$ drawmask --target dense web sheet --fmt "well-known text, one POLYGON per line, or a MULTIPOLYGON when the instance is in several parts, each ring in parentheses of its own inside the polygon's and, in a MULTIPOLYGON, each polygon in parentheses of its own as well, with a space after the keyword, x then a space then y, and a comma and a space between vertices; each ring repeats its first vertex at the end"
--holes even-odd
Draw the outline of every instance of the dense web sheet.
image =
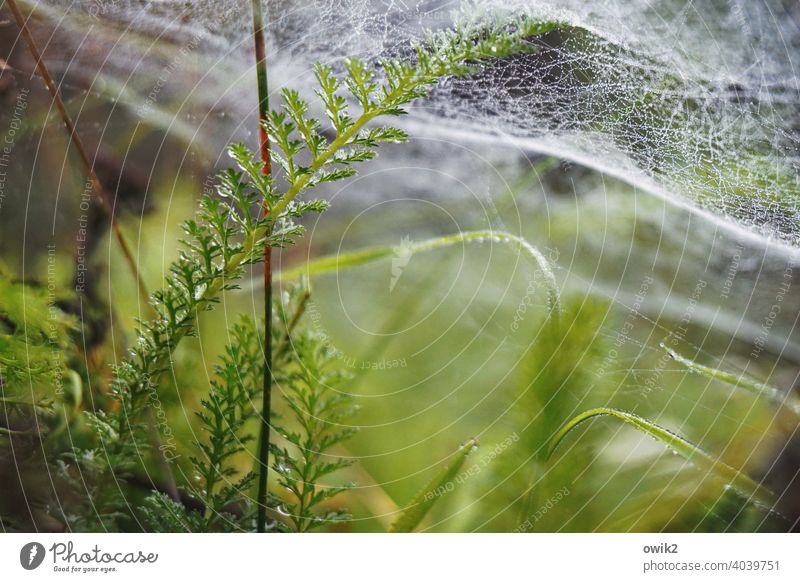
MULTIPOLYGON (((394 0, 317 2, 268 1, 271 80, 274 88, 287 83, 302 88, 314 60, 330 61, 352 53, 369 59, 403 52, 427 30, 449 26, 455 18, 519 12, 564 22, 561 32, 535 41, 543 46, 537 54, 504 61, 478 78, 447 83, 408 119, 418 130, 554 154, 607 172, 651 193, 695 208, 710 218, 796 248, 800 242, 798 137, 800 133, 800 90, 794 57, 800 46, 800 10, 796 3, 777 0, 660 1, 636 0, 581 1, 469 2, 394 0)), ((99 0, 56 2, 28 2, 56 28, 52 41, 71 45, 57 54, 62 72, 83 76, 92 88, 122 102, 147 121, 192 140, 202 140, 220 150, 226 140, 242 135, 243 114, 252 114, 251 99, 241 99, 252 87, 249 2, 205 1, 200 2, 99 0)))

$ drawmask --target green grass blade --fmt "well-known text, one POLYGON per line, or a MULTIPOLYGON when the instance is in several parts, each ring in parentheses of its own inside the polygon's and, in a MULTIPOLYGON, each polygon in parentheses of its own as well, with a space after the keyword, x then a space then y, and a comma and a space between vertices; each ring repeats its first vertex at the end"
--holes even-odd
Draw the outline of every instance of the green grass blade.
MULTIPOLYGON (((430 251, 473 242, 497 242, 507 244, 517 248, 529 256, 537 265, 544 277, 548 293, 548 306, 555 315, 560 311, 557 283, 550 262, 538 249, 520 237, 509 233, 486 230, 462 232, 413 243, 405 246, 402 251, 415 253, 430 251)), ((359 266, 395 256, 401 249, 397 246, 382 246, 369 248, 351 253, 346 253, 319 258, 302 265, 280 271, 275 278, 280 281, 291 280, 304 274, 310 276, 359 266)))
POLYGON ((417 527, 434 504, 449 491, 448 484, 453 482, 464 465, 469 455, 478 447, 477 439, 471 439, 461 445, 445 468, 436 475, 420 490, 400 516, 390 527, 390 532, 399 533, 410 533, 417 527))
POLYGON ((779 404, 785 404, 796 414, 800 414, 800 405, 796 401, 792 402, 786 402, 786 395, 778 389, 772 386, 757 381, 742 375, 738 376, 732 373, 713 368, 699 364, 679 354, 662 343, 661 345, 667 352, 671 358, 685 366, 690 370, 711 378, 727 383, 737 388, 741 388, 758 396, 766 397, 779 404))
POLYGON ((566 436, 580 424, 595 417, 602 416, 611 416, 628 424, 657 440, 697 466, 714 474, 738 491, 749 498, 753 498, 770 505, 774 502, 774 497, 769 491, 738 470, 714 458, 693 443, 678 435, 650 421, 629 412, 610 408, 594 408, 586 411, 574 417, 569 421, 553 436, 548 445, 547 452, 548 459, 566 436))

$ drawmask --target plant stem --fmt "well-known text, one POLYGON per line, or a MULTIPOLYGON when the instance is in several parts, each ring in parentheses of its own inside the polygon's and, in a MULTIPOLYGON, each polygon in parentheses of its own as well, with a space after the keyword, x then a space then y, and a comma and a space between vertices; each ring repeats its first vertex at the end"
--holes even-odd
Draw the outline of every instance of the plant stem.
MULTIPOLYGON (((264 249, 264 366, 261 422, 259 444, 259 478, 257 496, 258 513, 257 518, 257 531, 262 534, 266 529, 266 518, 269 463, 270 423, 272 374, 272 249, 267 236, 264 249)), ((260 0, 252 0, 253 28, 256 62, 256 69, 258 92, 258 108, 260 151, 263 164, 263 174, 267 176, 271 175, 271 162, 268 137, 265 126, 268 117, 269 105, 263 11, 260 0)), ((263 205, 264 216, 270 212, 269 200, 265 199, 263 205)))
POLYGON ((723 479, 747 497, 756 499, 771 506, 774 502, 774 495, 763 486, 738 470, 713 457, 692 442, 648 420, 626 411, 611 408, 601 407, 582 412, 563 425, 548 443, 545 460, 549 460, 561 442, 577 426, 591 419, 601 416, 610 416, 628 424, 659 441, 690 462, 723 479))
POLYGON ((800 415, 800 403, 792 393, 785 394, 776 388, 749 378, 743 374, 739 375, 702 365, 681 355, 669 348, 662 342, 660 346, 665 349, 671 358, 685 366, 690 370, 711 378, 724 382, 738 388, 742 388, 758 396, 763 396, 770 399, 778 405, 785 405, 793 412, 800 415))
MULTIPOLYGON (((31 33, 24 17, 15 0, 8 0, 8 5, 35 62, 38 71, 55 105, 81 160, 92 187, 93 192, 103 208, 124 258, 137 284, 140 294, 144 297, 149 310, 152 311, 152 306, 147 301, 150 295, 125 237, 114 215, 114 207, 110 197, 105 190, 94 169, 76 127, 67 110, 31 33)), ((170 497, 175 501, 179 500, 175 479, 171 467, 160 446, 160 437, 150 412, 148 418, 151 429, 151 438, 155 455, 164 475, 170 497)))
POLYGON ((83 164, 86 173, 91 183, 94 194, 101 204, 110 221, 112 230, 130 270, 135 278, 141 294, 147 299, 149 294, 140 273, 129 246, 114 216, 113 204, 95 172, 74 124, 60 96, 58 89, 52 79, 27 25, 26 21, 15 0, 8 0, 8 5, 34 59, 36 67, 48 90, 83 164))

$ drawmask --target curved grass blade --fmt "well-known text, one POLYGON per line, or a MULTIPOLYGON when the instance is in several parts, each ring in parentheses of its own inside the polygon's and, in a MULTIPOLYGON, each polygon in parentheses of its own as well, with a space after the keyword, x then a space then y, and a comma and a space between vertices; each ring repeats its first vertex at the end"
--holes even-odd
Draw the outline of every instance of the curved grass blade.
POLYGON ((732 373, 702 365, 682 356, 662 343, 661 347, 665 349, 670 357, 690 370, 711 378, 727 383, 737 388, 741 388, 758 396, 765 396, 780 405, 785 404, 796 414, 800 414, 800 404, 796 401, 787 401, 787 396, 777 388, 757 381, 744 375, 738 376, 732 373))
POLYGON ((410 533, 416 528, 431 508, 448 490, 448 484, 454 480, 465 463, 468 457, 478 446, 477 440, 473 438, 461 445, 445 468, 431 479, 415 496, 405 510, 390 528, 390 532, 397 533, 410 533))
POLYGON ((431 251, 465 243, 490 241, 508 244, 517 248, 532 258, 544 276, 548 293, 548 306, 551 312, 557 315, 560 311, 557 282, 549 261, 538 249, 522 238, 509 233, 487 230, 468 231, 404 245, 402 249, 397 246, 389 246, 373 247, 354 252, 327 256, 279 272, 276 276, 277 280, 282 281, 294 279, 304 274, 310 276, 359 266, 395 256, 398 251, 417 253, 431 251))
POLYGON ((579 414, 570 420, 553 436, 548 445, 546 459, 550 458, 557 447, 568 434, 580 424, 595 417, 602 416, 611 416, 628 424, 657 440, 694 464, 709 471, 725 481, 742 494, 749 498, 753 498, 769 505, 774 504, 774 497, 768 490, 738 470, 714 458, 693 443, 678 435, 646 419, 625 411, 609 408, 594 408, 579 414))

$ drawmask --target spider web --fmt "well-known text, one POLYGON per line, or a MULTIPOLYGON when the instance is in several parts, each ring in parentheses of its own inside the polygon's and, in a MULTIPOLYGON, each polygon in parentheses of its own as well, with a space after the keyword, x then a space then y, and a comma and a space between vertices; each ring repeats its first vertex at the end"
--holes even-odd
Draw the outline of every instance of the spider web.
MULTIPOLYGON (((793 59, 800 45, 799 9, 795 3, 765 0, 646 1, 642 0, 490 2, 383 0, 291 1, 268 2, 271 86, 308 86, 311 64, 353 54, 369 59, 401 53, 427 30, 446 27, 462 15, 479 19, 483 13, 521 13, 565 23, 559 32, 534 41, 542 46, 538 53, 504 60, 478 77, 447 82, 409 117, 416 130, 550 154, 587 165, 732 227, 794 247, 800 244, 798 136, 800 113, 798 74, 793 59)), ((252 115, 252 55, 248 1, 183 1, 82 0, 70 3, 47 0, 28 5, 57 26, 53 36, 68 44, 54 67, 84 77, 93 88, 126 105, 146 120, 192 139, 203 139, 219 151, 229 139, 246 136, 241 116, 252 115)))

